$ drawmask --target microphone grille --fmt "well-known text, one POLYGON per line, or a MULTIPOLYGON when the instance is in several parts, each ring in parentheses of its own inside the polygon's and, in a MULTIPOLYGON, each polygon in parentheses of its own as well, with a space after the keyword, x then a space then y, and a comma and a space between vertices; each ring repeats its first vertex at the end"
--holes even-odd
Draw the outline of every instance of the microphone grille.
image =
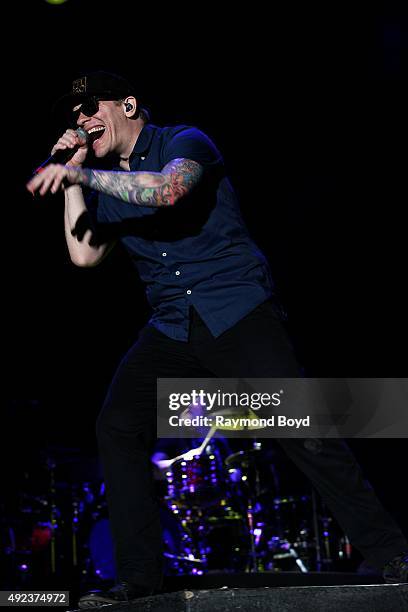
POLYGON ((85 143, 88 142, 89 135, 88 134, 83 128, 79 127, 76 131, 78 135, 85 143))

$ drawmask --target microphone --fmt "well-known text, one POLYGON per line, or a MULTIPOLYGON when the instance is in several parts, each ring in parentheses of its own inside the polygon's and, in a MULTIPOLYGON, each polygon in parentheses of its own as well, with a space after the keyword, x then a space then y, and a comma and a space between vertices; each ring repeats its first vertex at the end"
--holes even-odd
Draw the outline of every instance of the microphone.
POLYGON ((47 165, 52 164, 64 164, 72 158, 80 146, 82 146, 88 142, 89 136, 87 132, 83 128, 79 127, 76 132, 79 137, 83 142, 73 148, 58 150, 33 171, 33 175, 37 174, 41 172, 47 165))

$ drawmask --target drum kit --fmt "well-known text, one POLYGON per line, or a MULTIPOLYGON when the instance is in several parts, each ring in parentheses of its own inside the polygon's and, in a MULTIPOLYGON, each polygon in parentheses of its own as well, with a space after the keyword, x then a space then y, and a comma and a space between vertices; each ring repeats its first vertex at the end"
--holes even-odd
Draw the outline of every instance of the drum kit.
POLYGON ((167 550, 167 574, 200 574, 217 571, 229 572, 296 571, 305 572, 333 569, 335 561, 349 558, 351 551, 348 541, 315 493, 282 496, 277 472, 261 442, 253 441, 251 448, 228 454, 224 459, 219 441, 215 440, 208 444, 202 453, 191 457, 191 450, 165 470, 167 488, 162 498, 168 511, 178 518, 182 533, 177 552, 167 550))
MULTIPOLYGON (((248 448, 232 453, 219 437, 199 448, 199 454, 194 449, 162 464, 156 481, 163 529, 165 571, 167 575, 204 574, 212 572, 313 571, 333 569, 335 562, 350 558, 351 550, 347 538, 340 530, 316 494, 282 495, 278 473, 263 442, 251 440, 248 448)), ((59 454, 54 452, 46 454, 42 492, 37 490, 20 493, 17 517, 2 527, 1 552, 12 574, 12 581, 24 587, 40 576, 45 580, 50 576, 74 574, 84 583, 115 579, 115 568, 103 479, 96 469, 84 469, 80 457, 63 450, 59 454)))

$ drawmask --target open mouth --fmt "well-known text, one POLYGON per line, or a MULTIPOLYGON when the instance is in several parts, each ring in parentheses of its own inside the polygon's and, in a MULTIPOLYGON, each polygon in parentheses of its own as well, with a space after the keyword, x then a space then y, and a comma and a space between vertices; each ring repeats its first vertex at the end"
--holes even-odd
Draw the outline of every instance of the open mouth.
POLYGON ((89 141, 92 145, 93 144, 102 137, 105 131, 105 128, 101 126, 96 126, 98 127, 91 128, 88 132, 89 141))

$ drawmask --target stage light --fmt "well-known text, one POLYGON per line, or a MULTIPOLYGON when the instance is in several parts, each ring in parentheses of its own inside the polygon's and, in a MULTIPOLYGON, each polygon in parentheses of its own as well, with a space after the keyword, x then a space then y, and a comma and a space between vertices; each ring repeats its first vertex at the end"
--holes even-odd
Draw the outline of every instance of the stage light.
POLYGON ((48 4, 55 5, 57 5, 65 3, 68 0, 45 0, 48 4))

